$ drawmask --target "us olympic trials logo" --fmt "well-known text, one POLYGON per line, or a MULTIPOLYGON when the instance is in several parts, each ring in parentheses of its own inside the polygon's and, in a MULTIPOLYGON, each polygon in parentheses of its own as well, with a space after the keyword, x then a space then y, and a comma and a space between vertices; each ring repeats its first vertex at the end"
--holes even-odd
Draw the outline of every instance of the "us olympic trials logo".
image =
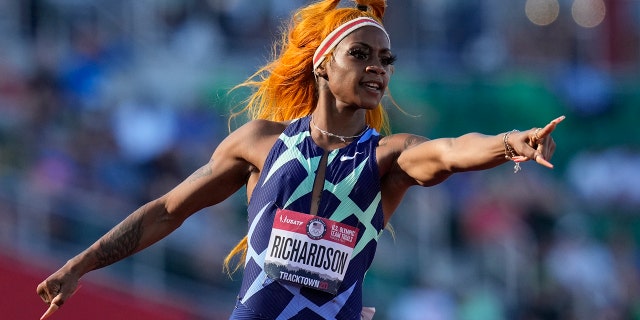
POLYGON ((326 224, 325 222, 318 218, 313 218, 308 222, 306 226, 306 230, 307 234, 311 239, 316 240, 323 238, 324 234, 325 234, 327 229, 326 224))

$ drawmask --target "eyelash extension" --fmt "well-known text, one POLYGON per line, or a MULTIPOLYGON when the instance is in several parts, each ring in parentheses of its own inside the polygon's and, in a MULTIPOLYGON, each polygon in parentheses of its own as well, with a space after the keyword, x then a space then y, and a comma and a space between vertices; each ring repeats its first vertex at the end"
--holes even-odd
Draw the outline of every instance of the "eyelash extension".
POLYGON ((397 60, 397 56, 395 55, 391 55, 390 57, 386 57, 382 59, 384 64, 389 65, 393 65, 397 60))
MULTIPOLYGON (((363 50, 359 48, 355 48, 348 51, 348 53, 356 58, 361 59, 366 59, 366 57, 364 57, 370 54, 368 53, 363 50)), ((396 55, 392 55, 390 56, 381 58, 381 62, 385 65, 393 65, 396 60, 397 60, 397 56, 396 55)))
POLYGON ((365 56, 369 54, 365 52, 365 51, 359 48, 355 48, 357 49, 351 49, 348 51, 349 55, 353 56, 359 59, 365 59, 364 55, 365 56))

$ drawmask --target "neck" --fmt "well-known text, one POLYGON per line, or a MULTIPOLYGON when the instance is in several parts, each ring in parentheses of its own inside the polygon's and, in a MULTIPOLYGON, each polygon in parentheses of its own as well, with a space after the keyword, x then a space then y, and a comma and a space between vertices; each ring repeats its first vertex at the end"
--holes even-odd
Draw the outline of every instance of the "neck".
POLYGON ((311 127, 316 130, 322 135, 328 138, 332 138, 337 139, 344 143, 345 142, 353 140, 360 137, 369 127, 366 123, 363 128, 362 125, 357 133, 353 134, 347 134, 343 135, 326 130, 316 124, 315 120, 312 114, 310 121, 311 127))

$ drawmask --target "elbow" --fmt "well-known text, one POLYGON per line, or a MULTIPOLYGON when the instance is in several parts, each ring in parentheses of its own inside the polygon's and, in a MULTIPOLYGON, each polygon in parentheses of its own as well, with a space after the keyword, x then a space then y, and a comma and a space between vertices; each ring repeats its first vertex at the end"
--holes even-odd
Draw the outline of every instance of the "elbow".
POLYGON ((422 179, 416 179, 417 184, 420 186, 424 187, 428 187, 436 185, 441 183, 448 179, 453 173, 454 172, 447 172, 443 171, 443 172, 436 173, 432 175, 428 178, 422 179))
POLYGON ((456 172, 455 168, 438 165, 438 166, 432 165, 434 166, 413 166, 414 169, 406 171, 409 176, 414 180, 417 185, 425 187, 433 186, 438 184, 444 181, 449 178, 452 174, 456 172))
POLYGON ((148 204, 149 208, 149 212, 153 212, 153 217, 156 222, 169 225, 173 228, 177 228, 185 221, 188 216, 180 213, 181 211, 178 206, 172 206, 170 201, 168 201, 167 196, 162 197, 152 201, 148 204))

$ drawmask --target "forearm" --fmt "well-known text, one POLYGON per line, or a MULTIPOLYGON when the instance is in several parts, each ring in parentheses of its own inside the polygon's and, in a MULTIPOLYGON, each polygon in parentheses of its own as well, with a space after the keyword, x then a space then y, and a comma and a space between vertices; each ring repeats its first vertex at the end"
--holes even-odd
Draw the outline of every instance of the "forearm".
POLYGON ((449 139, 449 150, 443 153, 442 158, 443 165, 452 173, 487 169, 495 167, 508 161, 505 157, 505 151, 504 134, 494 135, 485 135, 477 133, 471 133, 455 138, 449 139))
POLYGON ((90 271, 104 267, 126 258, 158 241, 166 236, 178 227, 183 221, 171 219, 164 206, 160 201, 157 200, 140 207, 84 251, 68 261, 65 267, 69 268, 69 271, 77 274, 81 276, 90 271))
POLYGON ((470 133, 456 138, 443 138, 425 141, 406 148, 400 155, 397 160, 400 169, 410 177, 418 184, 424 186, 429 186, 437 184, 445 180, 451 175, 458 172, 488 169, 506 162, 503 138, 505 134, 491 136, 474 133, 470 133))

